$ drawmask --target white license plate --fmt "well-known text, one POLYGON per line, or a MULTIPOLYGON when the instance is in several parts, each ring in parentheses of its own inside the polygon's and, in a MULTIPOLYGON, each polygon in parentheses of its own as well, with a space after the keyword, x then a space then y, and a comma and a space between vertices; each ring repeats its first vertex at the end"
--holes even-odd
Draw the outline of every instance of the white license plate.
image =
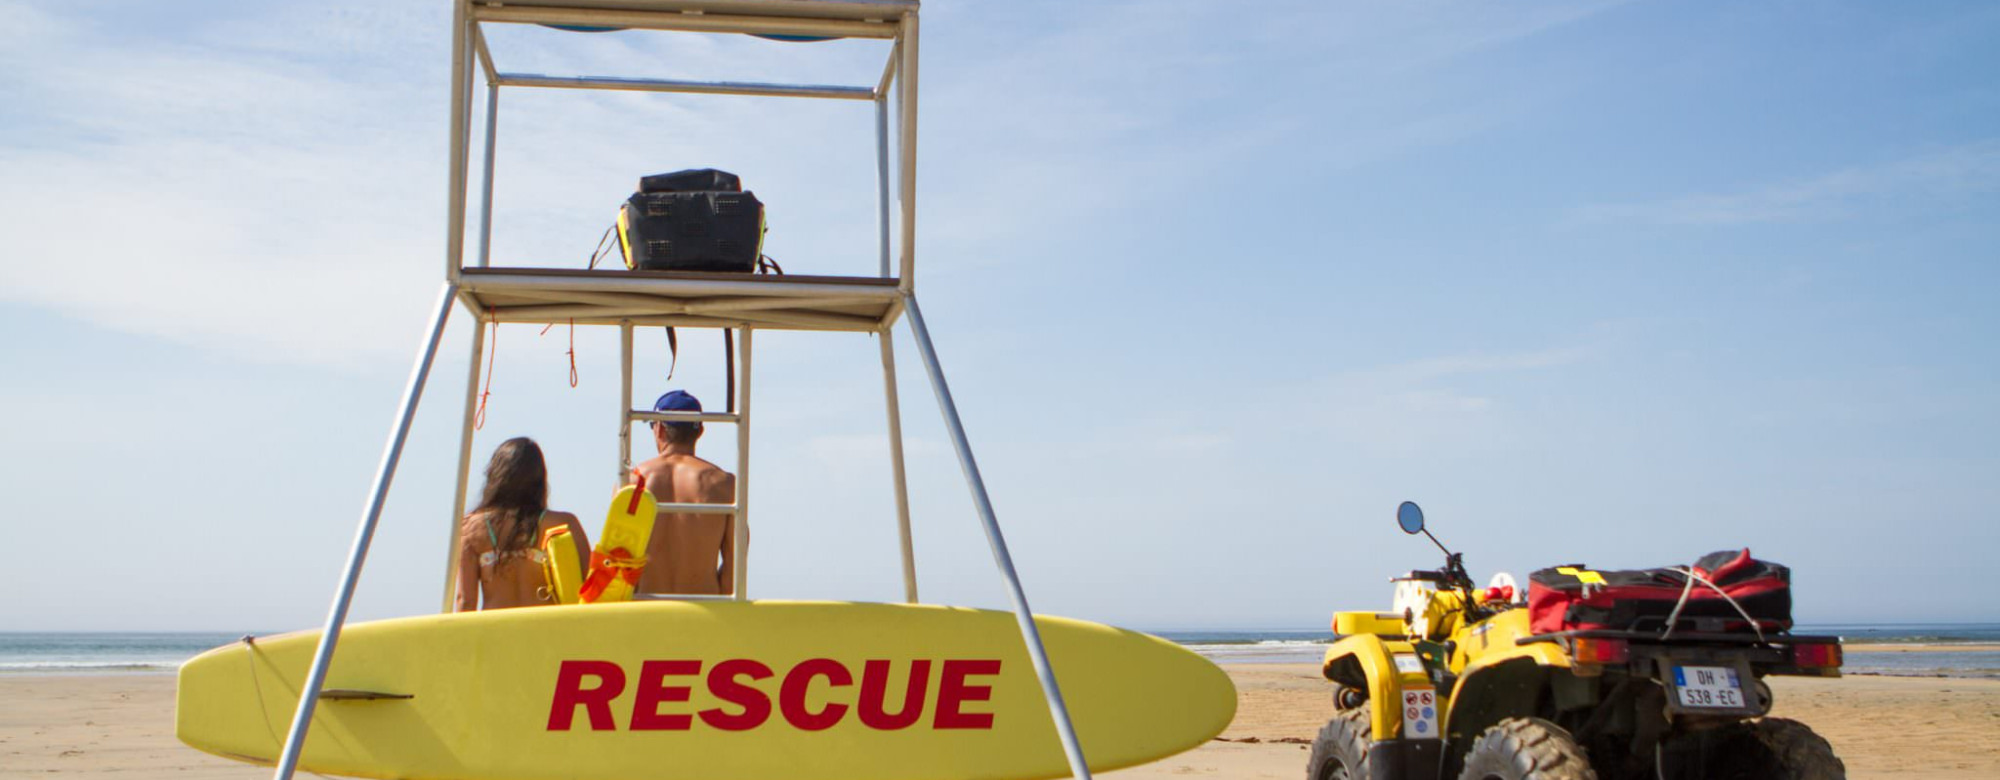
POLYGON ((1675 666, 1673 670, 1676 689, 1680 705, 1687 708, 1741 709, 1746 706, 1738 673, 1733 667, 1675 666))

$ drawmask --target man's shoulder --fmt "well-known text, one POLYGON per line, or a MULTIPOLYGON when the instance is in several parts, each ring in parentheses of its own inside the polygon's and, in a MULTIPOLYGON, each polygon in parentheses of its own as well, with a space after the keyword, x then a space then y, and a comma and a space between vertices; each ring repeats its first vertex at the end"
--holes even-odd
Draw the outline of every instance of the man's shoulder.
POLYGON ((661 483, 674 471, 674 463, 665 459, 664 455, 644 461, 633 466, 633 471, 644 476, 653 483, 661 483))
POLYGON ((702 475, 712 472, 724 472, 720 466, 698 456, 689 454, 658 455, 633 468, 651 472, 684 471, 702 475))
POLYGON ((726 476, 729 473, 720 466, 714 463, 698 457, 692 457, 691 460, 695 468, 706 476, 712 474, 722 474, 726 476))
POLYGON ((712 487, 733 484, 735 478, 733 474, 718 467, 713 464, 708 464, 708 469, 699 474, 698 478, 704 486, 712 487))

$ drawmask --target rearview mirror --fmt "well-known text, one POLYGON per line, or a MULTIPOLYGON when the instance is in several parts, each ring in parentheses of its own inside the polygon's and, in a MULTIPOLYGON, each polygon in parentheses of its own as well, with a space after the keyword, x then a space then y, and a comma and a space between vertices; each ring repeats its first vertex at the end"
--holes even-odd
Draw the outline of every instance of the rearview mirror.
POLYGON ((1400 527, 1406 534, 1416 534, 1424 531, 1424 519, 1422 511, 1418 505, 1413 502, 1405 501, 1398 507, 1397 518, 1400 527))

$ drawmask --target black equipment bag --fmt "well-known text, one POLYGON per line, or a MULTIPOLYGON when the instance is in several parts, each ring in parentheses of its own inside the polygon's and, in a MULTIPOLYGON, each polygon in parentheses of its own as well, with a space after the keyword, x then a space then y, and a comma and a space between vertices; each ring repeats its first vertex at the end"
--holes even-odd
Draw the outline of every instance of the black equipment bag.
MULTIPOLYGON (((763 204, 752 193, 743 191, 737 175, 715 169, 692 169, 641 177, 638 190, 621 208, 614 227, 627 269, 753 273, 784 273, 776 262, 762 256, 762 240, 765 229, 763 204)), ((728 411, 735 412, 735 390, 733 329, 723 329, 728 411)), ((666 377, 671 380, 678 357, 678 343, 674 327, 665 328, 672 360, 666 377)), ((589 265, 594 268, 603 250, 602 240, 589 265)))
POLYGON ((627 267, 636 270, 698 271, 752 273, 757 270, 764 228, 764 211, 761 202, 750 192, 707 190, 678 190, 661 192, 639 192, 631 196, 620 211, 616 226, 627 267))
POLYGON ((731 173, 714 169, 690 169, 675 172, 651 175, 642 177, 638 189, 641 193, 688 191, 708 191, 741 192, 740 178, 731 173))

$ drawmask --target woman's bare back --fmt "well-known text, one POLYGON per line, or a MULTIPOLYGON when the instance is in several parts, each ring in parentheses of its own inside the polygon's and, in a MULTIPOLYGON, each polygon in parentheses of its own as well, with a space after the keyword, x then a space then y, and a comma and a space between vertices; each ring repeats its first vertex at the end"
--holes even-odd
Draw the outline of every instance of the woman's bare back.
POLYGON ((576 517, 569 513, 548 511, 540 519, 528 549, 496 552, 494 538, 506 538, 514 530, 500 511, 486 511, 468 516, 461 525, 459 587, 455 610, 493 609, 552 604, 546 593, 540 545, 542 534, 549 529, 567 525, 578 547, 580 562, 587 567, 588 542, 576 517))

